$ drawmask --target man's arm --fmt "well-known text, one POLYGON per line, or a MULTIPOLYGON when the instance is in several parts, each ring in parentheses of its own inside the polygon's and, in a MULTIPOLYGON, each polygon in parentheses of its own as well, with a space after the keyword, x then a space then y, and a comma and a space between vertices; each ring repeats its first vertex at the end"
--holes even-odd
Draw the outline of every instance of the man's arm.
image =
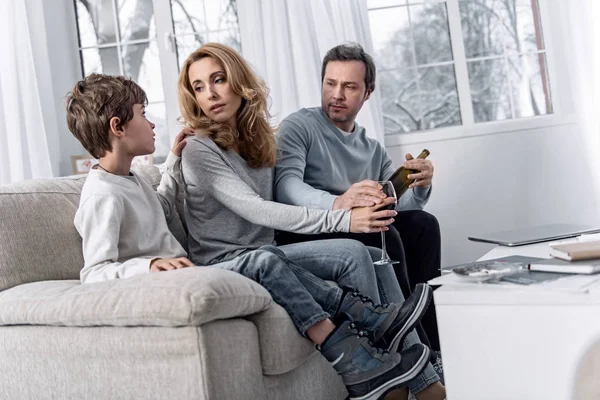
POLYGON ((276 201, 287 204, 305 206, 311 208, 325 209, 329 210, 333 209, 333 204, 337 196, 331 194, 325 191, 316 189, 304 182, 304 174, 306 166, 306 159, 310 145, 309 141, 308 132, 291 121, 285 120, 281 124, 279 132, 278 145, 278 151, 279 155, 275 171, 274 193, 276 201))
POLYGON ((121 221, 123 217, 123 209, 116 199, 106 196, 92 196, 81 205, 75 216, 75 226, 82 238, 84 266, 80 274, 82 283, 98 282, 112 279, 125 278, 150 273, 150 264, 153 257, 146 257, 134 258, 122 263, 117 261, 119 257, 119 242, 121 221))

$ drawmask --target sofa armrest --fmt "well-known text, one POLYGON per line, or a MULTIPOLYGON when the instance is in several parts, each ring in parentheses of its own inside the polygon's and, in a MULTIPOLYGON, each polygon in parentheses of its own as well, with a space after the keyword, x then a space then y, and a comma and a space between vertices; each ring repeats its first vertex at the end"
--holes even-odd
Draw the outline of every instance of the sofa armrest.
POLYGON ((0 325, 21 325, 25 324, 65 326, 198 326, 214 320, 241 317, 260 312, 269 308, 272 302, 270 294, 259 284, 235 272, 207 267, 194 267, 173 271, 153 273, 133 278, 86 284, 82 284, 78 281, 47 281, 25 284, 0 292, 0 325))

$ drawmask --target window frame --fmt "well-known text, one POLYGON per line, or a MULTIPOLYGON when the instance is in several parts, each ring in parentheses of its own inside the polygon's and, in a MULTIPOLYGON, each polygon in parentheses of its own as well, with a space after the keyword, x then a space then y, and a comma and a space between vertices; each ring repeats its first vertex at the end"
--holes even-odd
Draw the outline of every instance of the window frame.
MULTIPOLYGON (((162 81, 163 97, 161 102, 152 102, 164 104, 165 112, 165 122, 169 143, 173 142, 176 136, 181 130, 183 126, 179 119, 181 113, 179 107, 177 85, 179 74, 179 65, 175 40, 178 37, 200 33, 210 33, 219 32, 225 30, 205 30, 180 34, 176 34, 174 24, 171 0, 152 0, 154 11, 153 16, 155 27, 155 36, 149 36, 148 38, 130 41, 122 40, 121 32, 117 32, 117 40, 113 43, 88 45, 82 46, 80 40, 80 33, 77 27, 78 44, 77 51, 80 73, 84 74, 84 60, 82 54, 82 50, 98 48, 115 48, 119 58, 119 69, 123 71, 121 50, 122 46, 156 41, 162 81)), ((78 27, 78 21, 76 1, 71 0, 74 13, 74 25, 78 27)), ((119 0, 112 0, 115 13, 119 0)), ((119 22, 115 14, 115 26, 118 31, 119 22)), ((163 157, 159 156, 158 161, 162 161, 163 157)))
MULTIPOLYGON (((446 3, 450 41, 453 57, 453 61, 461 119, 460 125, 409 132, 398 132, 385 134, 384 138, 386 146, 390 147, 480 136, 492 134, 513 132, 552 126, 567 125, 575 122, 576 118, 574 113, 565 114, 562 103, 559 99, 562 91, 558 84, 558 65, 556 61, 551 28, 553 22, 548 3, 542 0, 538 0, 544 45, 544 50, 538 53, 545 54, 548 73, 548 85, 551 93, 552 103, 552 113, 530 117, 514 118, 496 121, 475 122, 468 73, 468 66, 464 42, 460 15, 459 0, 428 0, 416 1, 409 1, 409 5, 446 3)), ((441 62, 441 66, 450 62, 441 62)), ((432 67, 439 64, 433 62, 432 67)), ((525 54, 537 54, 532 52, 525 54)))

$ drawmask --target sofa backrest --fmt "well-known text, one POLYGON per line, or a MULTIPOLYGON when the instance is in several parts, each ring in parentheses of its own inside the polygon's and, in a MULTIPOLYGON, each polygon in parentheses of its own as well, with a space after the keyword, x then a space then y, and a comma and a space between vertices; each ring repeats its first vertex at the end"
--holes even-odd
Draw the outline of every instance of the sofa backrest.
MULTIPOLYGON (((31 180, 0 187, 0 291, 25 283, 48 280, 80 279, 79 273, 83 265, 81 239, 73 224, 74 217, 79 204, 80 193, 87 175, 69 177, 39 180, 31 180)), ((157 167, 141 167, 135 171, 156 187, 161 178, 157 167)), ((186 240, 180 219, 176 216, 169 225, 176 237, 184 244, 186 240)))

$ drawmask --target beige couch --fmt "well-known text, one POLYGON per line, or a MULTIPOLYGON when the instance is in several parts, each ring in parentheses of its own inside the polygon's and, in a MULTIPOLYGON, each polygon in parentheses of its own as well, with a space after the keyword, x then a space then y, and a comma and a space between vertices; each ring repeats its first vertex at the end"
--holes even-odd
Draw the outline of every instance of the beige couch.
MULTIPOLYGON (((152 274, 130 279, 83 285, 79 283, 79 271, 83 263, 80 239, 72 224, 85 176, 24 182, 0 188, 0 399, 310 399, 342 399, 347 395, 341 381, 323 357, 316 353, 313 345, 298 334, 286 312, 274 303, 266 290, 254 282, 232 272, 206 268, 197 268, 152 274)), ((158 169, 145 167, 140 173, 156 186, 159 179, 158 169)), ((180 233, 180 221, 169 222, 174 232, 180 233)))

